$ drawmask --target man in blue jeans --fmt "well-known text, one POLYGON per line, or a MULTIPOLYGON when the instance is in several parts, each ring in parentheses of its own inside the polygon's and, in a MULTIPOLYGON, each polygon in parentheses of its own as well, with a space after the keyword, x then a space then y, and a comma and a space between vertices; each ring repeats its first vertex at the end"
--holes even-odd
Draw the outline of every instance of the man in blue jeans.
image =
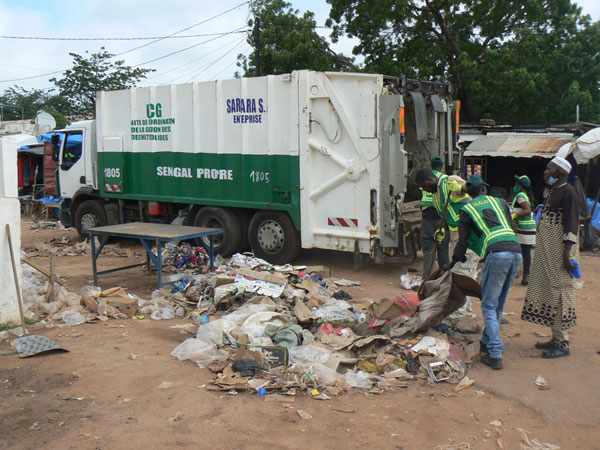
POLYGON ((504 200, 486 195, 488 186, 479 175, 473 175, 467 180, 466 189, 472 200, 460 210, 459 227, 459 240, 455 248, 452 260, 444 269, 451 269, 457 262, 465 262, 467 247, 475 252, 484 260, 484 264, 480 282, 483 296, 481 308, 485 323, 481 344, 482 353, 481 362, 496 370, 503 369, 502 353, 504 346, 499 334, 500 324, 507 295, 520 267, 522 259, 520 244, 514 230, 514 226, 508 205, 504 200))

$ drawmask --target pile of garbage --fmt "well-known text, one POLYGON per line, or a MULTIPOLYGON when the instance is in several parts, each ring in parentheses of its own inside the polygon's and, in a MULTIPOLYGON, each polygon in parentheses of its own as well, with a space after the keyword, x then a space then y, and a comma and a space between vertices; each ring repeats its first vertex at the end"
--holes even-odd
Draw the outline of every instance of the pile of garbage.
MULTIPOLYGON (((457 389, 473 384, 466 375, 473 357, 479 353, 479 336, 467 334, 480 331, 475 320, 466 318, 461 329, 453 328, 443 321, 465 303, 467 295, 481 297, 481 291, 477 282, 465 276, 439 271, 421 285, 418 293, 411 290, 399 292, 391 299, 354 298, 347 290, 360 282, 334 277, 325 266, 275 266, 250 254, 237 254, 213 272, 191 275, 180 280, 171 287, 154 291, 150 299, 141 299, 119 287, 103 290, 87 285, 78 295, 59 286, 51 303, 45 299, 48 282, 24 265, 24 282, 27 313, 49 324, 61 321, 69 325, 107 319, 150 318, 156 320, 188 318, 190 322, 173 326, 195 335, 185 340, 173 350, 172 355, 180 360, 190 360, 215 374, 211 389, 235 393, 246 391, 267 394, 293 395, 304 390, 316 399, 326 399, 352 388, 368 389, 372 394, 407 387, 406 381, 417 378, 457 383, 457 389)), ((188 254, 199 251, 190 246, 188 254)), ((175 258, 182 253, 173 252, 175 258)))
POLYGON ((204 273, 208 271, 209 265, 209 257, 204 248, 192 245, 186 242, 178 244, 167 244, 163 258, 163 271, 176 273, 185 272, 192 274, 204 273))
POLYGON ((442 321, 465 303, 467 295, 481 296, 479 285, 471 278, 440 271, 422 285, 419 293, 408 290, 391 299, 355 298, 342 288, 361 283, 332 277, 328 267, 274 266, 249 254, 237 254, 213 273, 191 277, 174 292, 155 291, 150 302, 140 308, 140 312, 152 313, 152 318, 188 317, 198 326, 195 337, 187 339, 173 350, 172 355, 180 360, 190 360, 216 374, 210 389, 234 393, 245 391, 294 395, 303 389, 315 398, 325 399, 352 388, 360 388, 379 393, 406 386, 406 379, 427 378, 434 382, 447 381, 457 383, 461 388, 472 384, 466 376, 471 358, 479 352, 478 338, 454 331, 442 321))
MULTIPOLYGON (((51 255, 58 256, 70 256, 91 255, 91 245, 89 240, 81 241, 77 241, 66 236, 58 238, 53 238, 38 242, 35 246, 25 250, 28 257, 47 257, 51 255)), ((105 245, 102 252, 103 256, 125 257, 130 258, 138 254, 127 247, 121 247, 118 243, 105 245)), ((99 242, 96 237, 96 248, 99 248, 99 242)))

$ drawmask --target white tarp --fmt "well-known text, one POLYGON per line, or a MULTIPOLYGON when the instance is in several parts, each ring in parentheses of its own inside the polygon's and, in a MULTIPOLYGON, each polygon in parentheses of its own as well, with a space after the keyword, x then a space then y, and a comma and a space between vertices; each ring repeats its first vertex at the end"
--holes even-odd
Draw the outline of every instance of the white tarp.
POLYGON ((562 146, 557 153, 557 156, 565 157, 572 153, 575 159, 578 164, 587 164, 591 158, 592 159, 600 154, 600 127, 592 130, 586 133, 573 142, 562 146))

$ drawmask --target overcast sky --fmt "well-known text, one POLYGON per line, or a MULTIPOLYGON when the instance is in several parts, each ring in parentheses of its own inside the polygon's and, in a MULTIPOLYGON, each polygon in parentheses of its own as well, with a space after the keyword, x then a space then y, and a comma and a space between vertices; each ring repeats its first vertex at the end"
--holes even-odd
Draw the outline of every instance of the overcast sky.
MULTIPOLYGON (((93 54, 103 45, 108 52, 116 54, 129 65, 156 69, 142 85, 149 85, 231 78, 237 69, 235 64, 237 55, 250 53, 251 49, 246 42, 246 34, 238 32, 245 29, 249 13, 248 4, 239 6, 244 0, 223 0, 219 1, 191 0, 0 0, 0 36, 24 36, 69 38, 112 37, 157 37, 170 35, 234 8, 225 14, 182 32, 178 36, 206 34, 206 36, 166 39, 154 43, 148 40, 116 41, 68 41, 0 39, 0 92, 10 86, 16 85, 28 88, 49 88, 54 85, 48 81, 53 75, 47 73, 71 68, 72 60, 68 52, 83 54, 86 50, 93 54), (213 33, 231 33, 224 36, 213 33), (37 77, 23 80, 16 80, 27 77, 37 77), (174 52, 180 53, 160 58, 174 52), (134 49, 145 44, 144 48, 134 49)), ((323 25, 329 14, 329 5, 323 0, 291 0, 292 5, 302 12, 308 9, 315 13, 318 25, 323 25)), ((578 4, 596 21, 600 19, 600 0, 578 0, 578 4)), ((350 54, 353 45, 351 40, 345 39, 331 47, 336 51, 350 54)), ((328 36, 329 30, 318 30, 324 36, 328 36)))

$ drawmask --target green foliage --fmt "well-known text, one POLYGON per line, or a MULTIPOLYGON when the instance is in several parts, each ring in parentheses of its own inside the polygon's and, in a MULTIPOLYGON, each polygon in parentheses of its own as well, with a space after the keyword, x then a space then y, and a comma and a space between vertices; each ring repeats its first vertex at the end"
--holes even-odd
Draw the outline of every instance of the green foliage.
POLYGON ((43 110, 49 113, 55 118, 58 128, 66 127, 67 121, 64 115, 68 110, 68 103, 58 95, 53 94, 54 89, 33 89, 29 91, 21 87, 16 86, 6 89, 0 97, 0 103, 16 106, 20 108, 4 108, 4 120, 17 120, 21 119, 21 111, 20 107, 23 107, 23 119, 34 119, 38 111, 43 110))
MULTIPOLYGON (((287 73, 296 70, 304 69, 341 71, 346 70, 357 70, 353 63, 353 59, 337 54, 330 49, 327 41, 316 33, 315 28, 316 24, 313 13, 308 11, 301 15, 298 10, 294 10, 289 3, 283 0, 253 0, 251 4, 251 8, 260 20, 260 75, 287 73)), ((238 66, 242 68, 245 76, 256 76, 256 51, 247 56, 238 55, 238 66)), ((248 43, 256 49, 255 33, 251 33, 248 38, 248 43)), ((254 22, 251 18, 248 23, 249 27, 254 27, 254 22)))
POLYGON ((137 82, 145 78, 147 73, 154 71, 153 69, 135 68, 125 65, 124 60, 110 61, 115 55, 109 53, 102 47, 99 52, 84 56, 73 53, 69 53, 73 58, 73 67, 65 71, 62 79, 55 78, 49 79, 57 86, 60 95, 68 104, 68 115, 93 115, 95 111, 95 99, 97 91, 108 90, 117 90, 135 87, 137 82))
POLYGON ((581 9, 569 0, 481 0, 477 2, 456 0, 326 0, 332 7, 327 24, 334 27, 332 38, 336 40, 343 35, 358 37, 359 42, 352 52, 364 55, 366 70, 394 75, 404 74, 410 77, 433 80, 450 80, 457 89, 457 97, 461 99, 464 119, 474 121, 485 116, 501 121, 574 121, 575 105, 580 104, 581 120, 600 122, 600 25, 581 15, 581 9))

